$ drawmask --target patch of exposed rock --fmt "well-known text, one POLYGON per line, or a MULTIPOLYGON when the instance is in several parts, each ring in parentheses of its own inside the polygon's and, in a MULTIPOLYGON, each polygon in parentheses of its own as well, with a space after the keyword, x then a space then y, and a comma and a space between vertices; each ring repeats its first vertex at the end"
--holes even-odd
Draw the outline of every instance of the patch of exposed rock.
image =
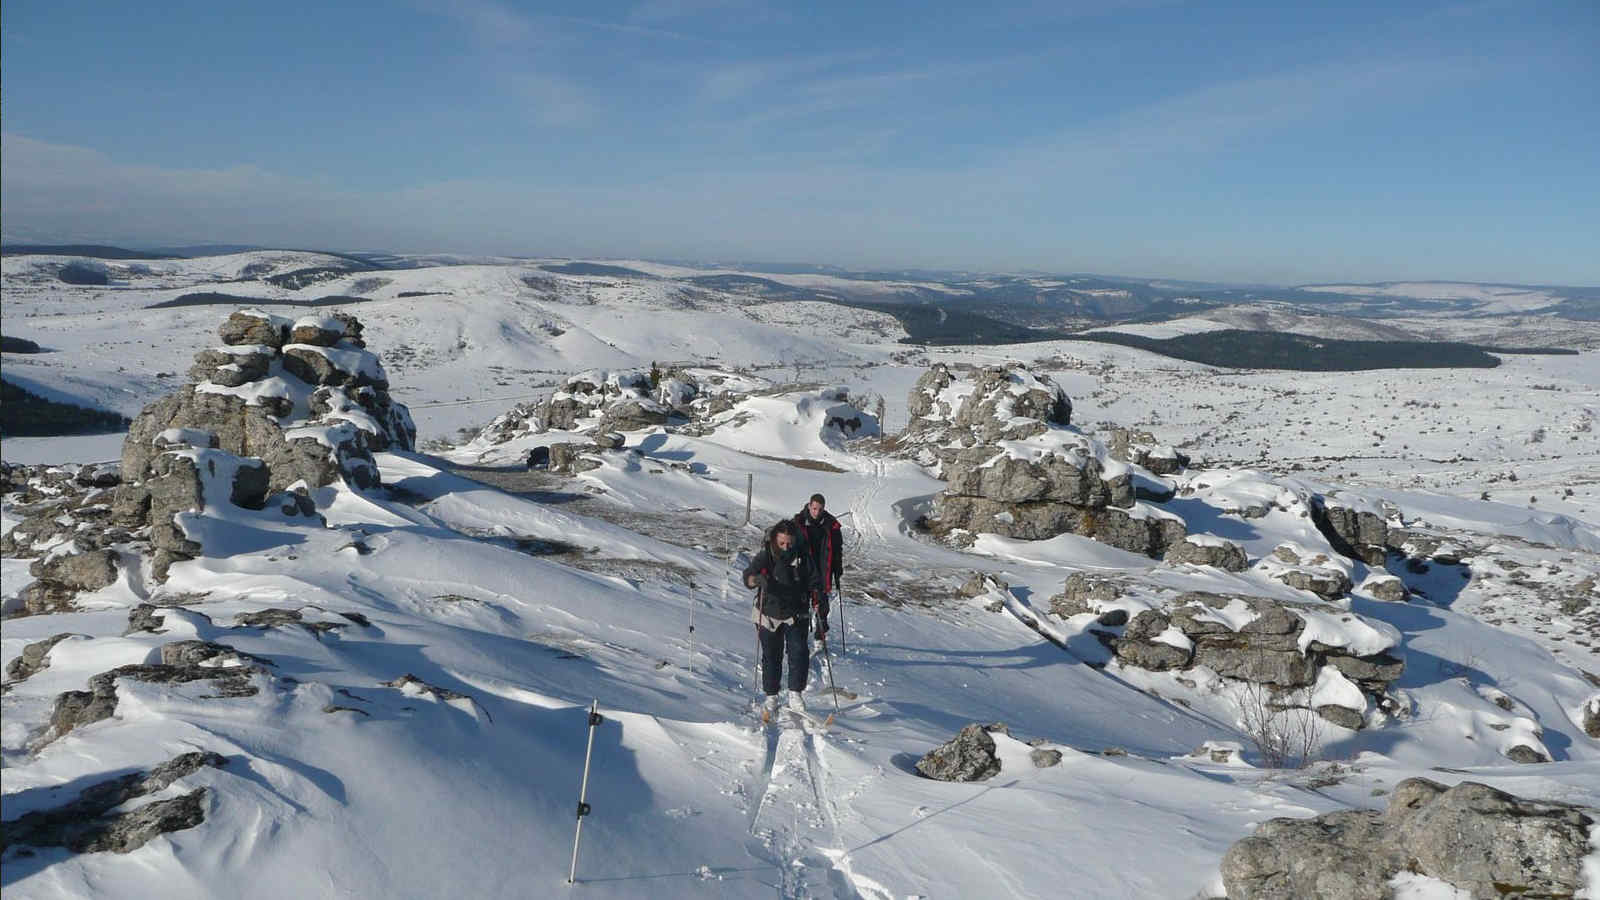
POLYGON ((729 389, 727 375, 675 367, 664 370, 591 370, 566 378, 550 396, 531 403, 520 404, 495 419, 479 433, 479 439, 496 445, 526 434, 542 434, 552 429, 596 433, 635 431, 665 425, 684 425, 732 407, 738 393, 729 389))
POLYGON ((227 759, 213 752, 189 752, 176 757, 148 771, 133 773, 97 783, 83 790, 76 800, 52 809, 30 812, 0 824, 0 853, 15 846, 64 847, 76 853, 109 851, 123 854, 139 848, 157 835, 194 827, 204 820, 206 788, 199 788, 176 797, 154 801, 120 813, 111 811, 136 799, 166 791, 176 780, 193 774, 206 767, 226 767, 227 759))
POLYGON ((1325 496, 1314 496, 1310 505, 1313 521, 1337 552, 1373 566, 1383 566, 1391 549, 1388 516, 1382 509, 1359 498, 1343 499, 1337 495, 1325 496))
POLYGON ((1107 445, 1113 458, 1144 468, 1157 475, 1174 474, 1189 466, 1190 458, 1171 446, 1159 444, 1150 432, 1114 427, 1108 433, 1107 445))
POLYGON ((36 614, 71 610, 73 597, 81 590, 97 590, 118 580, 118 557, 114 548, 134 539, 130 530, 110 524, 114 489, 120 479, 116 465, 86 466, 4 466, 3 471, 9 511, 22 520, 0 537, 0 555, 10 558, 33 558, 30 572, 36 580, 19 593, 16 608, 6 608, 6 614, 36 614))
POLYGON ((1595 812, 1567 804, 1521 798, 1478 783, 1465 782, 1449 788, 1425 778, 1411 778, 1396 786, 1387 811, 1343 810, 1308 819, 1273 818, 1230 848, 1220 866, 1228 897, 1234 900, 1296 900, 1307 897, 1341 900, 1381 900, 1392 895, 1388 882, 1398 873, 1409 871, 1439 879, 1474 898, 1531 897, 1573 897, 1583 885, 1583 865, 1595 812))
POLYGON ((72 633, 59 633, 45 639, 25 645, 20 655, 7 664, 5 671, 9 679, 7 687, 16 682, 25 680, 40 671, 49 667, 48 653, 58 643, 72 636, 72 633))
POLYGON ((948 486, 935 499, 933 512, 926 524, 936 534, 958 544, 970 543, 978 532, 1034 541, 1066 533, 1086 536, 1131 551, 1159 557, 1186 535, 1181 519, 1135 503, 1134 470, 1093 437, 1070 428, 1071 403, 1061 388, 1048 378, 1017 364, 976 369, 969 381, 940 364, 921 376, 908 397, 909 421, 897 451, 937 470, 948 486))
MULTIPOLYGON (((18 497, 25 520, 0 541, 6 556, 40 556, 32 571, 38 579, 22 596, 22 612, 37 613, 70 609, 73 595, 106 587, 117 579, 118 550, 151 556, 154 581, 161 582, 172 562, 196 557, 204 550, 185 530, 183 516, 230 506, 251 510, 272 509, 286 516, 318 517, 309 490, 338 482, 365 489, 380 483, 373 452, 414 447, 415 428, 405 407, 390 398, 387 378, 376 356, 365 349, 360 321, 342 313, 291 320, 255 310, 233 312, 218 330, 224 344, 198 353, 187 385, 146 407, 131 424, 118 466, 37 472, 18 497)), ((17 472, 8 470, 7 479, 14 487, 17 472)))
POLYGON ((1320 552, 1307 552, 1300 548, 1286 543, 1280 545, 1257 565, 1270 576, 1291 587, 1312 593, 1325 600, 1332 600, 1342 597, 1352 589, 1353 583, 1345 564, 1320 552))
POLYGON ((1244 571, 1249 565, 1247 555, 1241 546, 1233 542, 1207 536, 1192 535, 1169 547, 1163 559, 1169 563, 1213 567, 1232 572, 1244 571))
MULTIPOLYGON (((1224 678, 1266 686, 1275 703, 1292 704, 1320 685, 1325 696, 1338 697, 1341 702, 1321 704, 1315 711, 1326 720, 1351 729, 1363 728, 1367 711, 1374 705, 1387 706, 1390 686, 1404 672, 1404 660, 1386 650, 1366 654, 1304 638, 1308 614, 1329 615, 1328 611, 1265 597, 1190 591, 1152 606, 1147 599, 1126 599, 1121 581, 1076 572, 1067 579, 1062 592, 1051 598, 1051 611, 1064 618, 1089 612, 1098 616, 1094 631, 1121 664, 1153 671, 1188 670, 1202 665, 1224 678)), ((1358 617, 1342 610, 1331 613, 1349 621, 1358 617)))
POLYGON ((930 751, 916 763, 915 769, 924 776, 936 780, 966 782, 983 781, 1001 772, 1001 764, 995 752, 995 744, 984 724, 973 723, 966 726, 948 742, 930 751))
POLYGON ((254 696, 259 691, 250 676, 264 670, 258 663, 267 664, 265 660, 238 651, 226 645, 200 641, 181 641, 164 645, 160 650, 161 663, 125 665, 90 677, 87 691, 66 691, 57 696, 48 729, 37 745, 43 745, 76 728, 111 717, 115 711, 117 700, 116 681, 123 678, 158 684, 175 684, 203 680, 213 681, 219 698, 254 696))

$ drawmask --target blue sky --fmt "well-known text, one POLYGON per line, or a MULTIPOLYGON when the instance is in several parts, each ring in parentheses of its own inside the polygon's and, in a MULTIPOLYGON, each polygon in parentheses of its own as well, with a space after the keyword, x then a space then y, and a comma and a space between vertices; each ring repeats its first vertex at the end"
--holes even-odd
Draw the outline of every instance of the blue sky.
POLYGON ((75 3, 64 0, 9 0, 0 27, 2 225, 7 241, 97 240, 150 246, 210 241, 340 249, 835 263, 840 265, 1042 270, 1282 283, 1423 278, 1600 285, 1600 2, 1569 2, 1199 3, 1117 0, 941 5, 930 3, 822 3, 786 6, 750 0, 644 0, 634 3, 419 2, 388 4, 75 3))

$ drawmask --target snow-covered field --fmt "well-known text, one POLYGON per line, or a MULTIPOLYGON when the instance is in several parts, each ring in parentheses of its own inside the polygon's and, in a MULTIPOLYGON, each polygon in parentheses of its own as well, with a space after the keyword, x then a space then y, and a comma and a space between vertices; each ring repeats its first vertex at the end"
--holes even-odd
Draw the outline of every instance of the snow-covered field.
MULTIPOLYGON (((358 315, 400 401, 410 404, 428 452, 380 454, 385 492, 326 487, 315 497, 326 528, 267 512, 195 517, 207 551, 158 586, 133 577, 78 599, 80 612, 4 620, 0 660, 11 662, 26 644, 69 631, 44 668, 3 695, 4 819, 56 806, 90 783, 204 749, 227 761, 185 777, 155 800, 205 786, 204 821, 125 854, 6 850, 1 884, 7 897, 541 896, 566 889, 591 700, 601 707, 575 891, 595 897, 1219 897, 1221 854, 1265 819, 1382 806, 1404 777, 1481 781, 1520 795, 1600 806, 1600 743, 1583 732, 1582 706, 1600 687, 1600 636, 1561 604, 1600 572, 1600 356, 1507 356, 1501 368, 1350 373, 1223 372, 1115 346, 1075 342, 915 350, 885 316, 818 302, 769 304, 660 281, 556 275, 520 261, 345 274, 295 291, 237 278, 246 265, 309 269, 328 259, 263 253, 149 264, 106 288, 71 287, 31 277, 38 257, 5 258, 5 334, 37 341, 50 353, 5 356, 5 377, 130 414, 175 388, 234 304, 147 309, 184 293, 209 289, 270 302, 355 293, 368 299, 334 308, 358 315), (1414 710, 1355 732, 1329 725, 1316 764, 1286 771, 1194 752, 1208 742, 1251 746, 1236 709, 1210 683, 1097 662, 1083 622, 1052 616, 1048 599, 1072 572, 1125 575, 1176 589, 1300 597, 1260 566, 1235 574, 1156 561, 1072 535, 1035 543, 984 536, 967 552, 931 543, 912 526, 942 482, 868 438, 844 443, 822 426, 822 384, 885 398, 885 431, 905 427, 907 391, 930 362, 978 366, 1010 360, 1045 368, 1074 400, 1074 423, 1134 426, 1191 455, 1198 466, 1172 479, 1189 533, 1239 540, 1254 563, 1284 541, 1332 554, 1317 530, 1285 511, 1244 522, 1223 512, 1292 486, 1385 501, 1461 542, 1463 566, 1400 574, 1433 600, 1390 604, 1356 592, 1341 608, 1398 640, 1409 664, 1398 686, 1414 710), (457 436, 583 369, 649 367, 653 361, 744 367, 786 387, 746 400, 726 426, 698 436, 660 429, 628 435, 629 450, 566 482, 534 482, 521 466, 528 448, 555 435, 464 442, 457 436), (760 536, 744 519, 747 483, 757 525, 794 512, 818 490, 847 529, 842 623, 812 675, 811 710, 838 715, 825 734, 757 727, 750 600, 731 566, 760 536), (212 681, 160 686, 123 680, 115 715, 35 748, 56 696, 115 666, 156 660, 161 645, 185 638, 219 641, 260 658, 251 696, 217 699, 212 681), (913 763, 969 722, 1000 723, 1001 775, 971 785, 920 778, 913 763), (268 608, 296 608, 313 627, 236 625, 236 617, 268 608), (127 631, 134 605, 165 605, 163 632, 127 631), (1011 589, 966 599, 957 590, 976 571, 1002 577, 1011 589), (1502 754, 1515 741, 1538 743, 1554 761, 1519 765, 1502 754), (1059 750, 1060 764, 1036 768, 1033 750, 1059 750)), ((5 439, 7 462, 114 459, 115 438, 5 439)), ((30 580, 26 560, 4 561, 7 606, 30 580)), ((1331 614, 1325 639, 1365 639, 1331 614)), ((1405 896, 1453 896, 1420 877, 1405 896)), ((1358 586, 1371 570, 1348 563, 1358 586)))

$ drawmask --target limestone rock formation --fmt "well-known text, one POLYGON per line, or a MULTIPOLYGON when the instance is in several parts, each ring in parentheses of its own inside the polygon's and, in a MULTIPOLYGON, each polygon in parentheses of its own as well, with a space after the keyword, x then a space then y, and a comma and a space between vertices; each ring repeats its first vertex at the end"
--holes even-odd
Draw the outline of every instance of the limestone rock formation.
POLYGON ((927 524, 934 532, 958 544, 970 542, 979 532, 1029 540, 1047 539, 1063 533, 1081 534, 1132 551, 1158 557, 1186 535, 1182 520, 1136 503, 1135 468, 1117 459, 1096 438, 1069 427, 1072 407, 1063 390, 1048 378, 1017 364, 976 369, 968 381, 941 363, 923 374, 908 395, 908 427, 899 439, 898 452, 936 469, 949 486, 937 496, 927 524))
MULTIPOLYGON (((1305 637, 1309 616, 1323 614, 1311 606, 1264 597, 1193 591, 1154 600, 1147 596, 1124 597, 1120 581, 1076 572, 1066 580, 1063 592, 1051 598, 1051 612, 1064 617, 1089 613, 1097 615, 1096 633, 1123 665, 1155 671, 1182 670, 1203 666, 1224 678, 1265 686, 1273 703, 1305 704, 1313 693, 1327 700, 1314 710, 1325 719, 1353 730, 1364 726, 1366 713, 1375 704, 1386 704, 1390 687, 1404 671, 1404 660, 1392 653, 1395 638, 1368 624, 1358 629, 1367 635, 1359 646, 1335 646, 1305 637)), ((1339 614, 1354 621, 1354 614, 1339 614)))
POLYGON ((1562 803, 1521 798, 1478 783, 1464 782, 1451 788, 1424 778, 1410 778, 1396 786, 1387 811, 1342 810, 1307 819, 1276 818, 1262 824, 1254 834, 1233 844, 1220 866, 1228 897, 1234 900, 1289 900, 1308 896, 1336 900, 1381 900, 1392 895, 1388 881, 1403 870, 1438 878, 1474 898, 1575 896, 1584 883, 1583 868, 1595 811, 1562 803))
POLYGON ((9 484, 18 473, 54 487, 34 500, 24 487, 18 500, 25 519, 0 540, 0 552, 17 558, 44 555, 31 568, 38 580, 23 591, 20 612, 35 613, 72 609, 72 596, 112 585, 125 561, 149 554, 156 582, 163 581, 172 562, 197 556, 203 551, 184 528, 183 516, 232 506, 248 510, 276 509, 289 516, 316 516, 309 490, 338 482, 365 489, 380 483, 373 452, 414 447, 415 428, 406 409, 387 394, 388 380, 376 356, 365 349, 360 321, 343 313, 291 320, 254 309, 233 312, 218 330, 224 345, 198 352, 188 385, 148 405, 131 424, 118 465, 38 472, 6 471, 9 484))

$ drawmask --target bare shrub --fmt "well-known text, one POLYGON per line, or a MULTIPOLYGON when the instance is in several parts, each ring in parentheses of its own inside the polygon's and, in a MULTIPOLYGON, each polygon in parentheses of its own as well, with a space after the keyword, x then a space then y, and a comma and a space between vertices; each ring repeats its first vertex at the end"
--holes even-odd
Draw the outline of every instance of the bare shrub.
POLYGON ((1323 732, 1323 720, 1310 705, 1310 689, 1288 692, 1275 692, 1270 686, 1253 682, 1242 682, 1236 696, 1240 714, 1240 725, 1259 752, 1265 765, 1270 768, 1305 768, 1317 759, 1323 732))

